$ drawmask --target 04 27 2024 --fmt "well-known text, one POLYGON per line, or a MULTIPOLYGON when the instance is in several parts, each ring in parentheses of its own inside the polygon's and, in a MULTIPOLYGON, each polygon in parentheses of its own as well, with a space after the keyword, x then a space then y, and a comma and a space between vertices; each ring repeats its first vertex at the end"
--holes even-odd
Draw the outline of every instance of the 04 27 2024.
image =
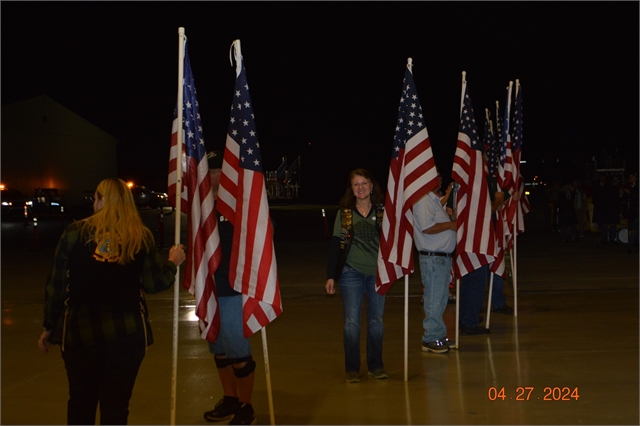
POLYGON ((492 387, 489 388, 487 394, 490 401, 505 401, 509 400, 520 401, 530 401, 534 400, 547 401, 578 401, 579 397, 579 387, 574 387, 546 386, 542 388, 542 392, 536 391, 536 387, 532 386, 519 386, 514 389, 510 389, 503 387, 492 387))

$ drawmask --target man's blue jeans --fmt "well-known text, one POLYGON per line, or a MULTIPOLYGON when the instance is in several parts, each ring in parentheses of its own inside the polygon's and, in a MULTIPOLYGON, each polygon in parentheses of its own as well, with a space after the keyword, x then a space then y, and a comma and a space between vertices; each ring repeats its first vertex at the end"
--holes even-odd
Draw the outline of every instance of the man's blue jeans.
POLYGON ((494 274, 493 275, 492 298, 491 296, 492 301, 493 309, 498 309, 502 307, 506 306, 506 299, 504 293, 504 279, 500 275, 494 274))
POLYGON ((477 328, 479 324, 479 316, 483 303, 488 271, 489 269, 488 264, 481 267, 463 276, 460 281, 460 324, 466 327, 477 328))
POLYGON ((360 328, 363 299, 366 298, 367 338, 366 350, 367 354, 367 364, 369 371, 373 371, 384 368, 382 357, 382 348, 384 329, 383 320, 385 297, 378 294, 375 290, 376 276, 361 273, 347 265, 343 270, 339 285, 343 301, 344 317, 344 343, 346 372, 360 372, 360 328))
POLYGON ((423 302, 424 311, 426 316, 423 322, 424 333, 422 339, 423 343, 428 343, 443 339, 447 335, 446 326, 443 319, 443 315, 448 302, 448 289, 451 277, 452 258, 441 256, 432 256, 420 255, 419 260, 422 283, 424 287, 423 302))

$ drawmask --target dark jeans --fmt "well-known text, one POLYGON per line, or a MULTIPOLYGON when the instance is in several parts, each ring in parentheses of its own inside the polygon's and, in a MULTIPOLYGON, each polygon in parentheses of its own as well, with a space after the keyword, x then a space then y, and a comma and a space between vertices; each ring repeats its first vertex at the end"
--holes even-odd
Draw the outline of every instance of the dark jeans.
POLYGON ((473 328, 479 327, 479 316, 484 300, 485 288, 489 269, 487 264, 463 276, 460 281, 460 324, 466 327, 473 328))
POLYGON ((606 241, 612 242, 617 239, 617 230, 615 224, 604 224, 598 223, 598 227, 600 230, 600 235, 601 233, 600 240, 602 242, 608 242, 606 241))
POLYGON ((96 420, 96 408, 100 402, 100 425, 123 425, 127 424, 129 402, 138 371, 145 354, 145 337, 142 331, 112 342, 106 342, 81 348, 66 347, 62 355, 67 373, 69 384, 69 397, 67 413, 68 425, 94 425, 96 420))
POLYGON ((494 274, 493 277, 493 281, 492 294, 491 301, 494 309, 498 309, 506 306, 506 299, 504 293, 504 279, 500 275, 494 274))
POLYGON ((630 222, 628 228, 628 247, 630 248, 634 248, 638 243, 639 222, 637 218, 636 220, 630 222))

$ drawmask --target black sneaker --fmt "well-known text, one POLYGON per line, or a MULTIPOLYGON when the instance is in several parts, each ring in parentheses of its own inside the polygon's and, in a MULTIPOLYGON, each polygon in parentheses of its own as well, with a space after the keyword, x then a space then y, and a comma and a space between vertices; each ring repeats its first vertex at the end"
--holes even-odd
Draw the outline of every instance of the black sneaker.
POLYGON ((254 411, 251 404, 242 403, 232 419, 229 423, 229 425, 252 425, 257 423, 257 420, 254 414, 254 411))
POLYGON ((514 312, 512 308, 506 305, 505 305, 501 307, 493 310, 493 312, 508 315, 512 315, 514 312))
POLYGON ((451 341, 448 337, 445 337, 439 340, 445 345, 450 347, 451 348, 455 348, 455 341, 451 341))
POLYGON ((469 335, 475 335, 488 334, 490 333, 489 329, 480 327, 469 327, 462 325, 460 326, 461 334, 462 335, 464 336, 469 335))
POLYGON ((425 352, 429 352, 436 353, 440 354, 448 352, 450 350, 449 346, 445 344, 440 340, 433 341, 435 342, 422 343, 422 351, 425 352))
POLYGON ((204 413, 204 419, 211 422, 216 422, 228 419, 234 416, 240 408, 240 403, 237 397, 224 396, 215 406, 213 410, 204 413))
POLYGON ((380 368, 373 371, 369 371, 368 374, 368 375, 380 380, 383 379, 388 379, 389 376, 383 368, 380 368))

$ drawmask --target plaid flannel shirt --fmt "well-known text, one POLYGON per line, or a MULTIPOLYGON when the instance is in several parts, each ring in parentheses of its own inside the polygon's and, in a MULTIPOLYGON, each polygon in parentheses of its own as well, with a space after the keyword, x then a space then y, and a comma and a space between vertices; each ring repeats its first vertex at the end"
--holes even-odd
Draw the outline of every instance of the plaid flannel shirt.
MULTIPOLYGON (((148 321, 148 311, 142 292, 139 305, 141 309, 135 311, 109 306, 101 307, 98 311, 87 306, 71 304, 67 305, 67 276, 69 257, 74 245, 82 243, 77 225, 73 223, 66 228, 57 245, 53 267, 46 283, 43 326, 47 330, 54 330, 49 340, 51 343, 69 346, 87 346, 98 342, 111 341, 139 331, 146 331, 147 345, 153 344, 153 340, 148 321)), ((172 261, 163 262, 155 246, 144 257, 141 281, 141 290, 152 295, 170 288, 174 283, 177 267, 172 261)))

